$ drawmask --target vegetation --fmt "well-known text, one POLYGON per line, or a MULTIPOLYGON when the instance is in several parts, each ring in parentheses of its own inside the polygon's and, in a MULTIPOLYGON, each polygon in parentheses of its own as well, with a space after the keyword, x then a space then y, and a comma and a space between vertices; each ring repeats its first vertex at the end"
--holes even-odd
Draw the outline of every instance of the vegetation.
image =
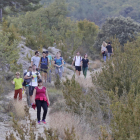
MULTIPOLYGON (((90 21, 94 22, 98 25, 102 25, 106 19, 106 18, 110 17, 114 17, 120 15, 124 16, 125 17, 130 17, 135 20, 135 21, 140 22, 139 16, 140 18, 139 0, 132 1, 130 0, 109 0, 100 0, 102 1, 96 0, 66 0, 67 5, 68 3, 68 8, 69 14, 68 12, 67 16, 77 20, 82 20, 86 19, 90 21)), ((42 4, 47 6, 55 0, 41 0, 41 2, 42 4)))
POLYGON ((107 19, 105 23, 103 25, 99 33, 98 34, 97 38, 94 45, 94 48, 97 48, 97 50, 100 50, 102 42, 104 41, 109 42, 107 41, 111 41, 111 38, 114 37, 118 38, 121 45, 123 45, 128 42, 126 41, 131 41, 135 40, 135 37, 139 34, 140 30, 140 24, 135 22, 131 19, 130 18, 126 18, 119 16, 121 17, 111 18, 107 19))

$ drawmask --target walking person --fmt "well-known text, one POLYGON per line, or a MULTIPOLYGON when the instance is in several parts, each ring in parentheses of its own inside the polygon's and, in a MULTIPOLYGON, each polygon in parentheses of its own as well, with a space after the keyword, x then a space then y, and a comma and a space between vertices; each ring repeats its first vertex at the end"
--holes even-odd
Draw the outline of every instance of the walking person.
MULTIPOLYGON (((24 81, 22 85, 25 87, 25 91, 27 100, 28 107, 29 106, 31 105, 29 93, 29 83, 31 82, 32 78, 28 79, 26 79, 24 78, 24 81)), ((31 76, 32 74, 32 66, 31 66, 27 69, 29 70, 24 73, 24 77, 25 77, 28 72, 29 72, 31 76)))
POLYGON ((34 55, 31 59, 31 65, 32 67, 35 63, 36 67, 36 70, 39 71, 39 65, 40 61, 39 52, 37 50, 35 53, 35 57, 34 55))
POLYGON ((42 53, 43 57, 41 57, 39 66, 40 68, 42 79, 43 80, 44 79, 45 84, 47 81, 47 72, 49 63, 48 58, 47 56, 46 58, 46 53, 44 50, 42 53))
POLYGON ((57 47, 55 39, 54 42, 53 47, 57 48, 55 47, 57 47))
POLYGON ((86 55, 85 53, 84 57, 81 62, 83 73, 83 74, 85 77, 85 79, 87 75, 87 71, 89 66, 89 61, 87 53, 86 55))
POLYGON ((47 82, 51 83, 51 79, 52 67, 52 56, 47 54, 49 54, 48 50, 47 52, 46 50, 46 56, 48 57, 49 65, 49 69, 47 78, 47 82))
POLYGON ((113 51, 113 49, 110 42, 109 42, 107 46, 106 46, 108 54, 108 59, 110 59, 112 55, 113 51))
POLYGON ((55 71, 56 77, 58 75, 61 80, 62 76, 62 72, 63 74, 62 67, 64 65, 64 61, 63 60, 60 56, 60 54, 61 53, 57 52, 56 57, 54 60, 53 64, 55 67, 55 71))
POLYGON ((14 78, 14 81, 13 79, 12 84, 16 85, 15 86, 15 90, 14 99, 17 99, 18 94, 19 96, 19 100, 22 100, 22 86, 23 80, 24 79, 20 78, 20 73, 18 72, 16 72, 16 78, 14 78))
POLYGON ((101 47, 101 54, 102 52, 104 62, 106 62, 107 49, 107 47, 106 49, 107 44, 104 40, 103 43, 101 47))
POLYGON ((72 68, 75 63, 75 68, 77 76, 80 76, 81 72, 81 65, 82 57, 80 56, 80 52, 78 51, 76 55, 73 59, 72 66, 72 68))
POLYGON ((41 77, 39 72, 37 71, 36 70, 36 66, 35 63, 32 67, 32 72, 27 72, 26 76, 23 78, 27 79, 31 79, 30 83, 29 84, 29 92, 30 100, 31 102, 31 98, 33 94, 34 88, 37 87, 38 83, 37 82, 38 78, 39 80, 40 78, 41 77))
POLYGON ((46 121, 45 121, 47 113, 48 107, 50 103, 49 98, 48 96, 46 87, 43 87, 42 81, 40 78, 38 81, 38 85, 39 86, 35 87, 32 98, 32 103, 35 104, 36 104, 37 108, 37 116, 38 124, 40 124, 41 122, 40 115, 41 111, 41 107, 42 107, 44 111, 42 119, 42 123, 47 124, 46 123, 46 121))

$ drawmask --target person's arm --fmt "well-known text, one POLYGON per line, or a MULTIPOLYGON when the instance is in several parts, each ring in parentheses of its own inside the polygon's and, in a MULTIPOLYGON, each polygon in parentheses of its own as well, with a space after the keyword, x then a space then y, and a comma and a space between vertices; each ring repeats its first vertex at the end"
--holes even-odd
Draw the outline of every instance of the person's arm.
POLYGON ((40 59, 38 68, 40 68, 41 64, 41 57, 40 59))
POLYGON ((33 96, 31 96, 31 103, 35 104, 36 91, 36 89, 34 89, 33 94, 33 96))
POLYGON ((75 62, 75 56, 72 62, 72 67, 75 62))
POLYGON ((112 54, 113 52, 113 47, 112 49, 112 54))
POLYGON ((10 82, 13 84, 15 84, 15 79, 12 81, 10 82))
POLYGON ((30 75, 30 77, 28 72, 24 77, 24 79, 29 79, 33 77, 33 75, 30 75))
POLYGON ((58 67, 62 67, 64 64, 64 60, 62 60, 62 64, 58 67))
POLYGON ((46 90, 46 96, 48 100, 49 105, 50 104, 49 95, 48 97, 47 88, 46 90))
POLYGON ((83 63, 83 59, 82 58, 80 65, 81 67, 83 63))
POLYGON ((58 67, 58 65, 54 63, 56 62, 54 61, 53 60, 53 65, 57 67, 58 67))

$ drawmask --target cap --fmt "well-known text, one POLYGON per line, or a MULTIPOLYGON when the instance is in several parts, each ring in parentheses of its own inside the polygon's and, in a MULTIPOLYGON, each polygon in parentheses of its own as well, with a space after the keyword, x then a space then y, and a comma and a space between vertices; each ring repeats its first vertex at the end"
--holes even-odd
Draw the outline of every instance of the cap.
POLYGON ((48 51, 46 51, 46 54, 48 54, 48 51))

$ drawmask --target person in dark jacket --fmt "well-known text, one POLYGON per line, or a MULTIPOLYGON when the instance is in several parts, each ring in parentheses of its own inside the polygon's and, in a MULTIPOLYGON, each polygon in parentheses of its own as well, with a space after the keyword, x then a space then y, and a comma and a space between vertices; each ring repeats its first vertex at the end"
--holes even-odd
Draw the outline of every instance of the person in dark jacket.
POLYGON ((109 42, 107 46, 106 45, 108 55, 108 59, 110 59, 113 52, 113 49, 110 42, 109 42))

